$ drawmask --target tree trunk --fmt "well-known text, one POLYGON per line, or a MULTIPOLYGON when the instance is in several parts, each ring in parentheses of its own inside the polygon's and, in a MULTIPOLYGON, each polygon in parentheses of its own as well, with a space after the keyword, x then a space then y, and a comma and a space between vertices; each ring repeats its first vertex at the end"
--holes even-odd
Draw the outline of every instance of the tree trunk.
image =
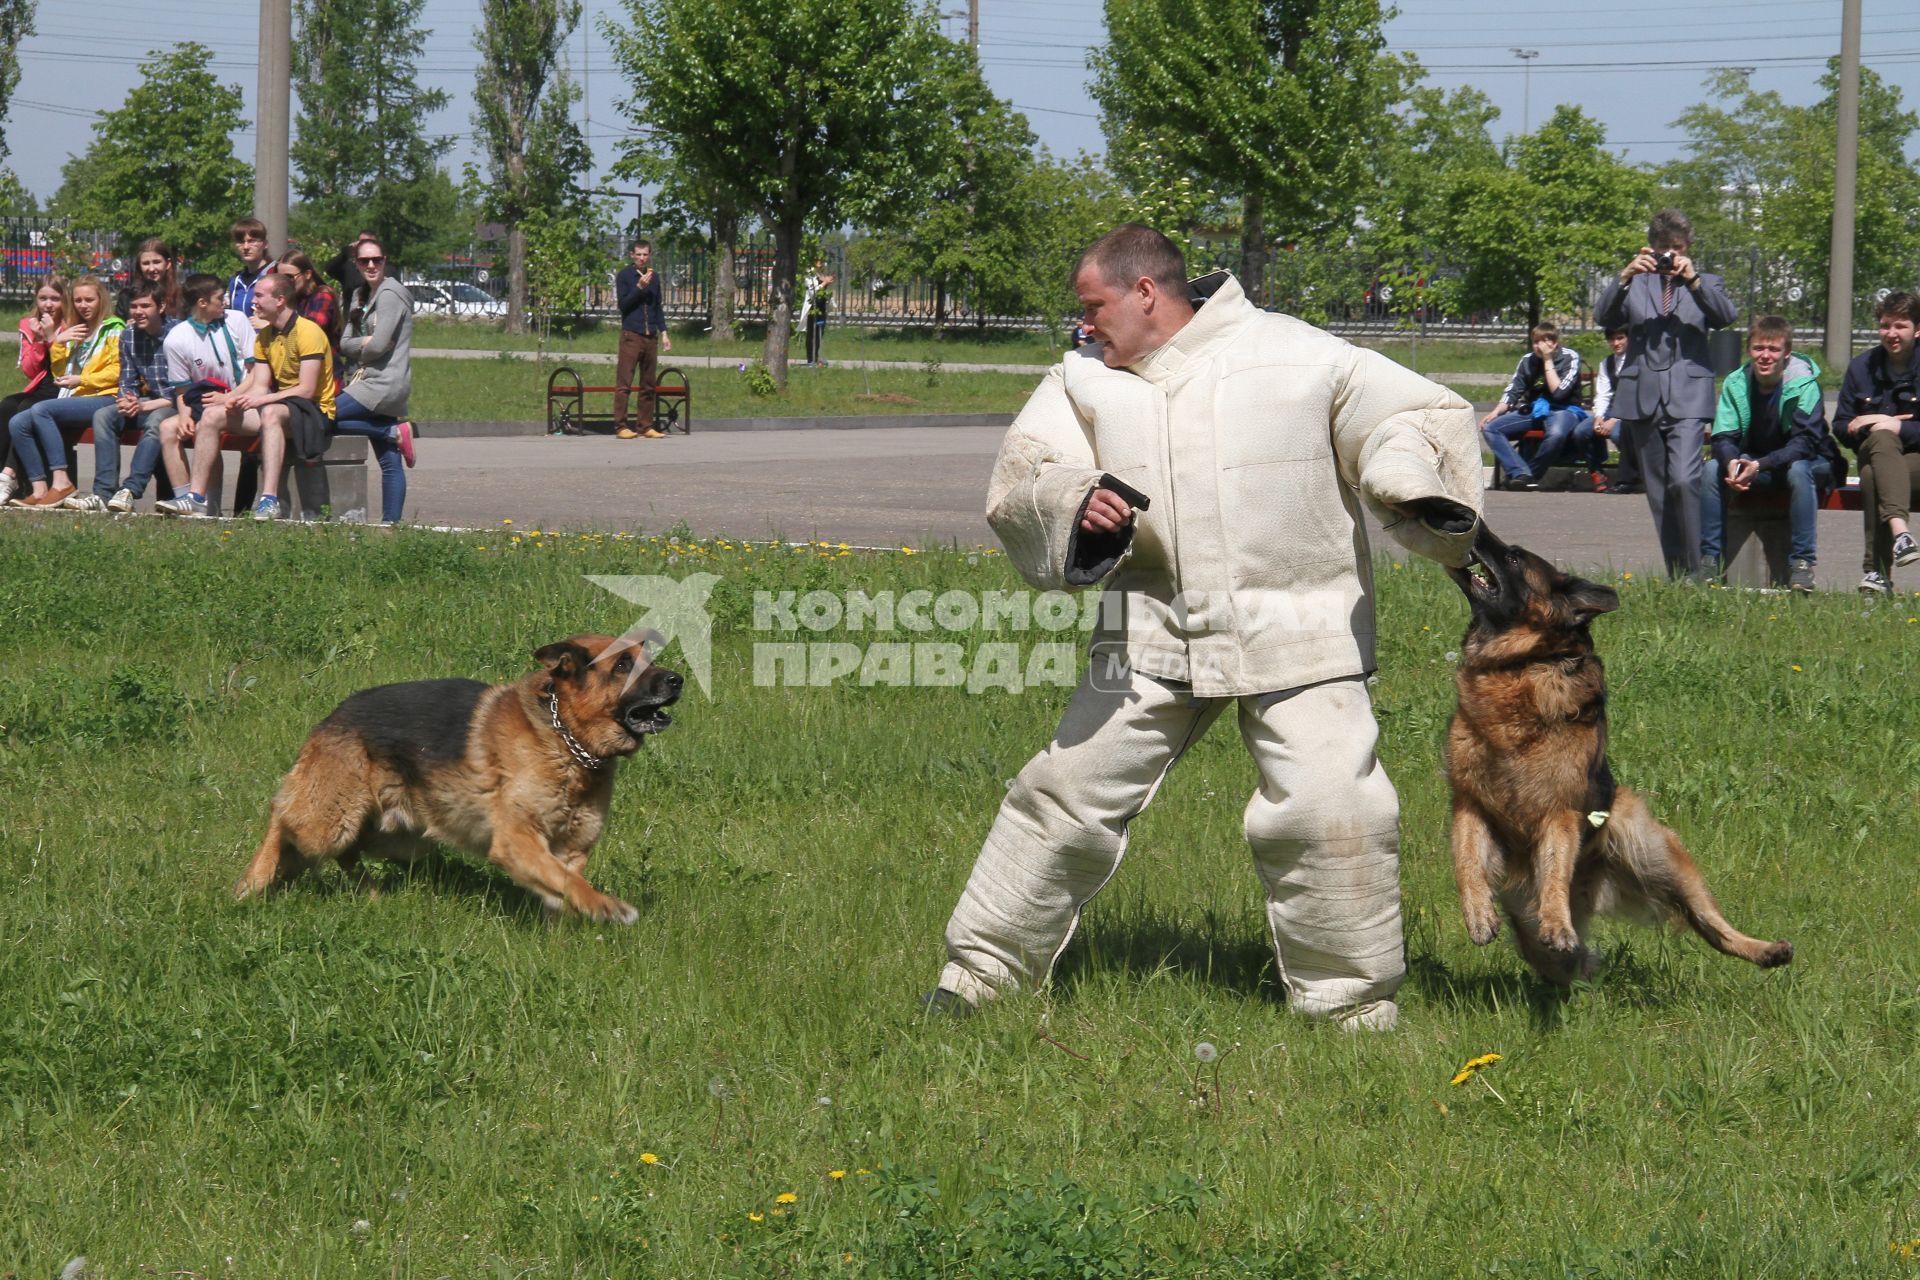
POLYGON ((797 265, 803 231, 799 218, 791 218, 775 226, 772 272, 769 294, 769 324, 763 358, 777 385, 784 390, 787 384, 788 356, 794 321, 793 299, 797 265))
POLYGON ((716 213, 713 220, 714 253, 712 283, 709 301, 709 318, 713 339, 718 342, 731 342, 735 340, 734 319, 737 297, 735 246, 737 238, 739 219, 737 213, 716 213))
POLYGON ((1243 215, 1240 251, 1241 255, 1240 285, 1248 300, 1256 306, 1265 306, 1267 292, 1265 276, 1267 256, 1264 222, 1264 199, 1258 192, 1250 192, 1243 198, 1243 215))
POLYGON ((522 224, 516 222, 509 228, 507 242, 508 274, 506 332, 512 335, 525 334, 528 306, 528 285, 526 233, 522 224))

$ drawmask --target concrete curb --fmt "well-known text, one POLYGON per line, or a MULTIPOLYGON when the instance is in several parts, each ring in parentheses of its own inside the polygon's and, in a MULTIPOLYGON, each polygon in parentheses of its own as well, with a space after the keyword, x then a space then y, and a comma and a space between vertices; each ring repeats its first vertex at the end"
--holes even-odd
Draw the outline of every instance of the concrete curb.
MULTIPOLYGON (((1014 413, 991 414, 897 415, 868 415, 821 417, 768 417, 694 420, 694 433, 781 431, 983 427, 1006 428, 1014 419, 1014 413)), ((538 437, 546 434, 544 422, 427 421, 420 430, 421 439, 538 437)), ((611 439, 607 433, 593 432, 589 435, 611 439)))

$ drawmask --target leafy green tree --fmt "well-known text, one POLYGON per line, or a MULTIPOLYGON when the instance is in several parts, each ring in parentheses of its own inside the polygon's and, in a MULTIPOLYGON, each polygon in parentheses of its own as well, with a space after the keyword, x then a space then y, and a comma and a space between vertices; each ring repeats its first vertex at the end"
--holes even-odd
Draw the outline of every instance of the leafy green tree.
MULTIPOLYGON (((1674 123, 1690 137, 1686 155, 1659 171, 1668 201, 1690 212, 1705 260, 1728 275, 1736 296, 1747 294, 1754 309, 1788 309, 1789 290, 1801 288, 1803 312, 1823 315, 1830 259, 1838 66, 1831 65, 1821 81, 1826 96, 1810 106, 1791 106, 1776 92, 1754 92, 1740 72, 1724 70, 1707 79, 1710 100, 1691 107, 1674 123)), ((1901 90, 1864 67, 1861 74, 1859 167, 1856 188, 1856 317, 1865 316, 1878 287, 1910 288, 1914 262, 1920 258, 1920 230, 1913 225, 1912 210, 1920 206, 1920 168, 1906 157, 1920 118, 1905 107, 1901 90)))
POLYGON ((252 204, 253 169, 234 153, 230 135, 245 126, 239 89, 218 82, 208 68, 214 54, 206 46, 188 42, 149 55, 122 105, 98 117, 89 149, 63 166, 63 182, 52 203, 53 210, 82 226, 114 230, 126 250, 147 236, 160 236, 185 257, 202 260, 228 243, 230 223, 249 214, 252 204))
POLYGON ((11 217, 33 216, 39 212, 39 203, 11 168, 0 167, 0 216, 11 217))
POLYGON ((1649 175, 1622 162, 1606 150, 1604 128, 1578 108, 1562 104, 1538 130, 1513 140, 1504 167, 1490 171, 1467 169, 1448 187, 1446 214, 1437 221, 1450 257, 1463 268, 1459 301, 1468 308, 1494 310, 1523 306, 1531 324, 1545 315, 1575 312, 1586 302, 1593 277, 1619 265, 1642 241, 1651 190, 1649 175))
MULTIPOLYGON (((20 75, 18 47, 21 40, 34 34, 34 0, 0 0, 0 122, 8 115, 12 93, 17 86, 20 75)), ((5 131, 0 131, 0 160, 9 153, 5 131)))
POLYGON ((1390 112, 1410 72, 1407 62, 1385 53, 1380 0, 1106 0, 1109 43, 1092 55, 1094 97, 1101 105, 1111 148, 1124 153, 1143 140, 1160 151, 1169 167, 1240 203, 1242 285, 1258 300, 1264 289, 1269 225, 1285 239, 1317 238, 1350 225, 1362 191, 1373 184, 1376 146, 1393 124, 1390 112))
POLYGON ((867 243, 866 262, 888 280, 920 275, 935 286, 935 329, 945 326, 949 302, 963 295, 984 324, 987 316, 1028 310, 1030 280, 1027 258, 1038 210, 1030 203, 1035 139, 1024 118, 988 88, 971 47, 942 39, 936 47, 926 89, 942 120, 922 141, 927 172, 912 194, 867 243))
POLYGON ((450 240, 458 201, 454 185, 438 164, 452 141, 427 137, 424 120, 449 102, 445 91, 421 89, 416 71, 426 35, 418 22, 425 0, 297 0, 293 80, 300 99, 291 154, 299 203, 289 214, 296 235, 308 244, 335 245, 364 229, 378 233, 389 255, 403 266, 422 266, 434 260, 450 240))
POLYGON ((630 89, 629 111, 663 156, 725 190, 741 212, 757 215, 773 233, 774 247, 765 361, 780 386, 785 385, 801 244, 807 226, 837 226, 849 220, 878 220, 907 193, 921 170, 935 117, 926 84, 937 38, 932 13, 909 0, 625 0, 630 23, 602 25, 630 89))
POLYGON ((508 241, 507 332, 517 334, 525 331, 527 300, 527 220, 536 209, 551 212, 579 182, 577 173, 553 174, 551 148, 571 140, 551 136, 576 131, 566 111, 543 110, 554 96, 567 105, 569 87, 560 64, 565 42, 580 20, 581 0, 482 0, 482 21, 474 39, 481 56, 476 82, 473 120, 488 167, 485 203, 489 216, 506 224, 508 241))
POLYGON ((1023 309, 1041 315, 1051 323, 1050 333, 1058 335, 1069 318, 1080 314, 1080 305, 1070 278, 1071 265, 1093 241, 1116 225, 1136 218, 1135 210, 1115 178, 1084 155, 1069 163, 1056 160, 1042 149, 1023 177, 1022 203, 1027 212, 1023 265, 1023 309))

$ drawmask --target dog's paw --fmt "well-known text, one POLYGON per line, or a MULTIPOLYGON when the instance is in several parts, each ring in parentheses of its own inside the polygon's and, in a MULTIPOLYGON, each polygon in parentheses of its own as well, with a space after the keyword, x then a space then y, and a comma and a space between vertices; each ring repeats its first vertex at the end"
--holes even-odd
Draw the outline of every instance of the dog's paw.
POLYGON ((1769 968, 1784 966, 1791 962, 1794 954, 1794 948, 1791 941, 1775 941, 1768 945, 1757 960, 1758 967, 1769 968))
POLYGON ((1580 938, 1570 922, 1549 922, 1544 920, 1540 923, 1538 934, 1541 945, 1550 951, 1570 956, 1579 951, 1582 945, 1580 938))
POLYGON ((1498 936, 1501 925, 1500 915, 1493 903, 1486 903, 1463 907, 1463 914, 1468 934, 1474 944, 1482 946, 1489 944, 1498 936))
POLYGON ((628 925, 635 923, 639 917, 639 911, 629 904, 610 896, 603 895, 584 913, 595 922, 628 925))

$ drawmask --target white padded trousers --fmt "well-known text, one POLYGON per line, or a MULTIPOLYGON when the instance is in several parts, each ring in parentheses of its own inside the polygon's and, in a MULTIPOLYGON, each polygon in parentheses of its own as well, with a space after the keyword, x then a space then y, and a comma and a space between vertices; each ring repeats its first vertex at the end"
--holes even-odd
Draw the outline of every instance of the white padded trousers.
POLYGON ((945 932, 949 960, 939 982, 974 1004, 1046 979, 1074 931, 1082 908, 1110 879, 1124 855, 1129 822, 1148 805, 1172 765, 1229 703, 1237 701, 1242 738, 1258 766, 1261 784, 1245 808, 1244 828, 1266 896, 1266 913, 1279 971, 1293 1008, 1307 1014, 1348 1017, 1361 1026, 1390 1027, 1397 1013, 1390 1000, 1404 976, 1398 869, 1398 797, 1375 753, 1378 731, 1364 679, 1352 677, 1254 697, 1194 699, 1184 687, 1132 672, 1124 688, 1102 688, 1086 677, 1073 694, 1054 739, 1021 770, 1002 805, 945 932))

